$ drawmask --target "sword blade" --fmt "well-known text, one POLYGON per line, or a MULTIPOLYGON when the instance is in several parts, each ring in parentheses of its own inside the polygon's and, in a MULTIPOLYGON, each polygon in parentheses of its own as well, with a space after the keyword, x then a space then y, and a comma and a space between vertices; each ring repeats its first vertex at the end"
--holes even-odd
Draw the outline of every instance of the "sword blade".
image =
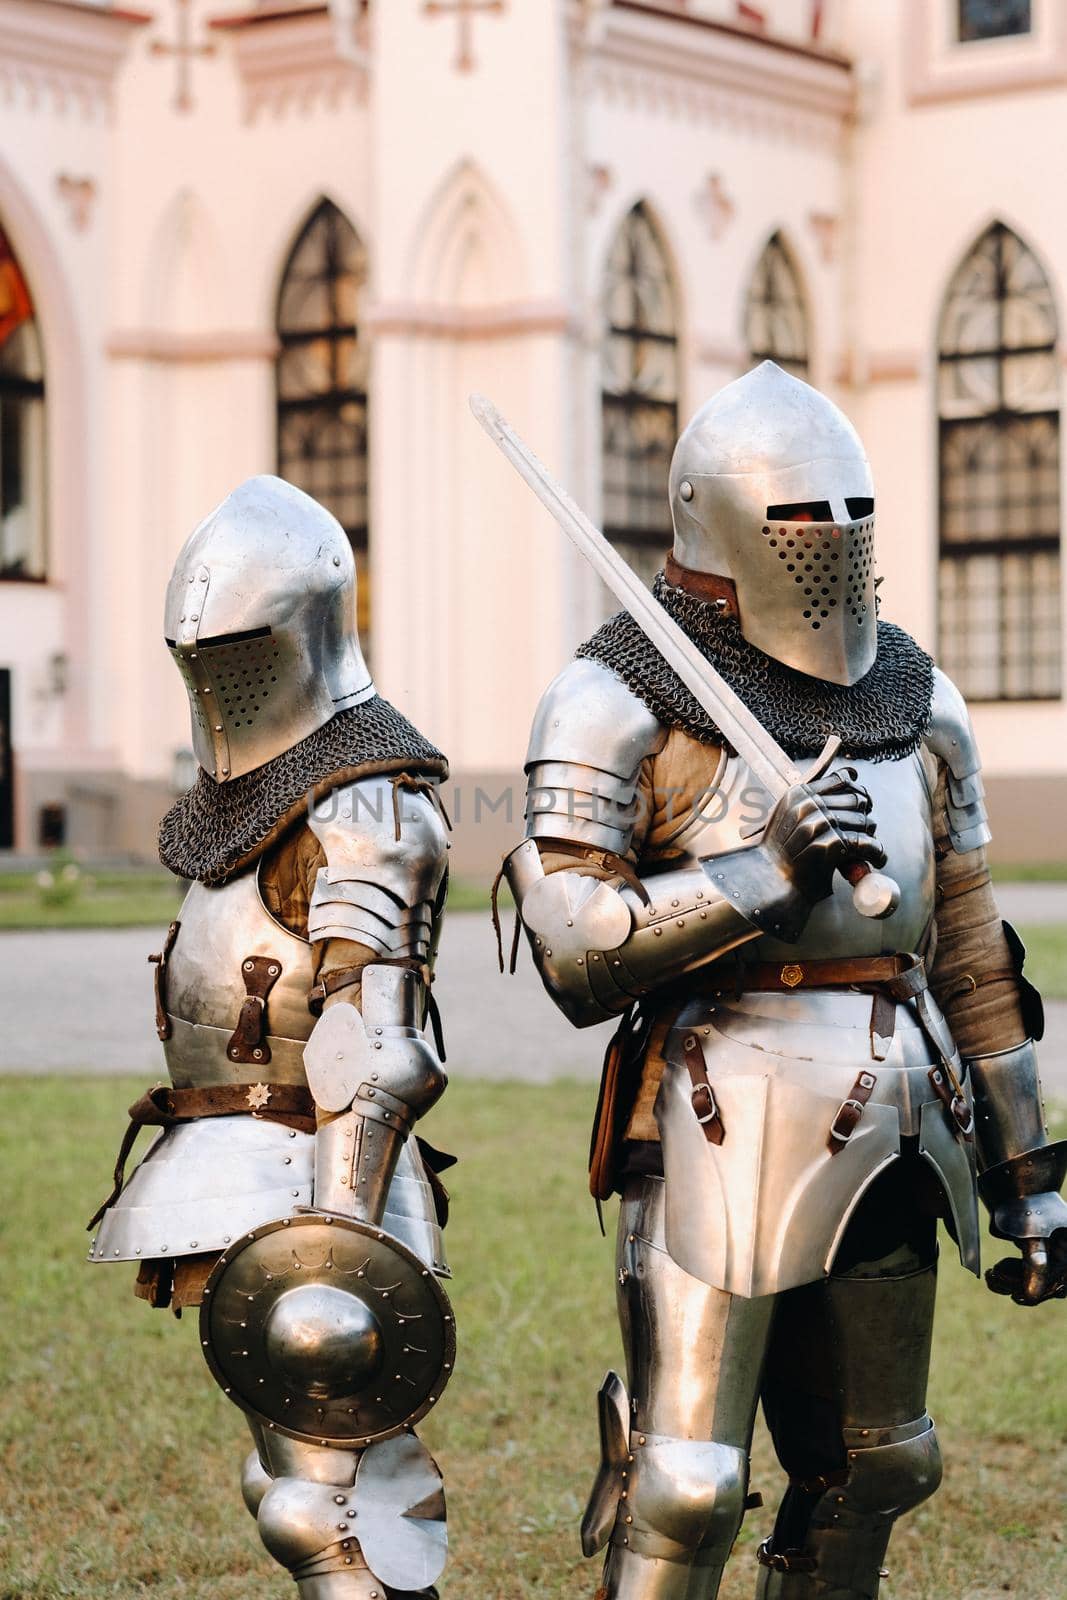
POLYGON ((775 800, 805 778, 760 722, 602 534, 486 397, 473 393, 469 402, 474 416, 555 519, 561 528, 636 622, 771 797, 775 800))

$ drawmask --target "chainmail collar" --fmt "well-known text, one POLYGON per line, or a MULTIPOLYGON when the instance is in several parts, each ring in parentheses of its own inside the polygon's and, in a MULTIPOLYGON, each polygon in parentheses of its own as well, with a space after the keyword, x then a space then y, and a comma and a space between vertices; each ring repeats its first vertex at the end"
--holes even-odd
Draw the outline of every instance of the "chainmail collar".
MULTIPOLYGON (((877 657, 868 672, 855 685, 843 686, 802 674, 769 656, 744 639, 737 618, 724 615, 711 603, 669 584, 661 571, 653 582, 654 595, 792 759, 819 753, 830 734, 840 735, 844 755, 878 761, 901 759, 916 750, 930 722, 934 667, 931 658, 899 626, 879 621, 877 657)), ((627 612, 620 612, 605 622, 575 654, 598 662, 619 676, 663 724, 679 728, 702 742, 723 744, 723 735, 627 612)))
POLYGON ((377 696, 344 711, 287 751, 247 774, 221 784, 201 769, 192 787, 163 818, 159 832, 159 858, 175 874, 211 885, 220 885, 259 859, 291 826, 305 815, 309 791, 318 798, 336 787, 369 775, 402 773, 429 779, 447 777, 447 759, 390 703, 377 696))

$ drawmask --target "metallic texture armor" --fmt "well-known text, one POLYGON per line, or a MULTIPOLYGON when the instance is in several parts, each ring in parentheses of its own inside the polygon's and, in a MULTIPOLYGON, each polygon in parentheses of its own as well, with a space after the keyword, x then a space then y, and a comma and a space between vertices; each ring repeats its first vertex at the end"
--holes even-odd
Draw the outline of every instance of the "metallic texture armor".
MULTIPOLYGON (((90 1261, 137 1261, 221 1251, 243 1235, 277 1218, 295 1215, 312 1204, 316 1137, 252 1117, 201 1119, 172 1128, 158 1138, 101 1222, 89 1253, 90 1261)), ((401 1146, 380 1224, 440 1276, 449 1277, 442 1234, 417 1140, 409 1139, 401 1146)))
POLYGON ((249 772, 287 750, 345 708, 371 697, 375 691, 355 634, 356 573, 350 543, 336 519, 301 490, 265 474, 248 480, 224 499, 192 533, 178 557, 165 599, 165 635, 190 697, 194 750, 200 765, 220 783, 249 772))
POLYGON ((363 970, 362 1011, 344 1001, 329 1008, 318 1023, 306 1051, 308 1082, 320 1110, 336 1114, 323 1122, 316 1137, 315 1206, 375 1224, 382 1218, 395 1161, 412 1125, 442 1094, 447 1081, 434 1049, 421 1033, 422 985, 419 976, 409 969, 371 965, 363 970))
POLYGON ((567 1017, 580 1026, 606 1019, 674 979, 749 941, 745 955, 758 960, 791 960, 921 949, 934 910, 933 803, 937 763, 923 748, 896 761, 855 760, 859 785, 871 795, 878 834, 902 893, 902 903, 891 920, 879 923, 856 915, 849 884, 836 877, 831 895, 806 908, 802 930, 790 926, 777 936, 761 909, 773 873, 752 843, 751 830, 767 817, 766 799, 744 762, 723 752, 709 752, 708 783, 695 797, 669 796, 661 843, 672 868, 642 877, 644 897, 630 885, 606 883, 567 868, 546 873, 541 858, 557 840, 626 857, 645 808, 663 802, 641 786, 641 766, 662 751, 667 735, 627 687, 596 663, 576 661, 552 683, 539 707, 529 748, 527 840, 509 855, 504 868, 545 985, 567 1017), (605 718, 592 723, 587 711, 588 696, 605 718))
POLYGON ((448 1299, 432 1271, 383 1229, 316 1209, 269 1223, 247 1235, 219 1258, 204 1288, 200 1316, 201 1344, 211 1371, 227 1396, 265 1427, 310 1444, 341 1448, 366 1447, 411 1428, 436 1402, 452 1374, 455 1352, 454 1326, 448 1299))
POLYGON ((930 720, 926 735, 926 745, 947 767, 946 807, 949 836, 954 850, 961 855, 989 843, 991 838, 984 798, 985 792, 981 772, 981 762, 969 715, 959 690, 943 672, 935 670, 930 720))
POLYGON ((756 932, 741 910, 712 888, 700 867, 659 875, 651 883, 656 900, 643 899, 627 886, 619 888, 571 870, 545 874, 536 842, 530 839, 513 851, 506 862, 506 876, 521 913, 541 978, 564 1014, 579 1027, 616 1015, 661 983, 735 947, 756 932))
POLYGON ((360 1452, 321 1448, 298 1442, 251 1422, 256 1447, 246 1460, 242 1482, 245 1500, 268 1550, 297 1580, 302 1600, 371 1600, 385 1584, 399 1592, 422 1591, 430 1586, 443 1569, 446 1550, 444 1493, 440 1473, 425 1447, 412 1434, 402 1434, 360 1452))
POLYGON ((842 684, 854 684, 872 667, 877 649, 873 546, 873 487, 869 463, 857 433, 839 408, 808 385, 768 361, 723 388, 697 412, 679 438, 670 467, 670 500, 674 526, 674 557, 683 568, 730 579, 735 587, 743 637, 771 656, 811 676, 842 684))
POLYGON ((686 1272, 713 1286, 748 1298, 775 1294, 821 1278, 829 1271, 850 1219, 873 1181, 914 1144, 948 1201, 962 1262, 977 1273, 979 1252, 972 1143, 955 1136, 929 1076, 938 1060, 921 1025, 906 1007, 898 1007, 892 1040, 877 1060, 872 1057, 871 998, 863 994, 799 990, 792 993, 725 994, 709 1003, 695 1000, 681 1013, 666 1046, 667 1063, 654 1110, 664 1148, 666 1247, 686 1272), (689 1039, 697 1040, 726 1136, 719 1145, 707 1140, 693 1109, 692 1084, 683 1048, 689 1039), (862 1071, 874 1080, 858 1123, 839 1149, 830 1150, 829 1131, 862 1071))
POLYGON ((437 899, 444 876, 446 842, 443 824, 436 808, 426 794, 396 789, 389 779, 371 777, 335 790, 309 809, 309 825, 325 852, 326 865, 320 869, 312 895, 308 926, 311 943, 337 938, 351 940, 386 958, 408 957, 426 962, 430 952, 437 899))
POLYGON ((626 850, 633 830, 637 780, 643 760, 663 747, 668 732, 621 679, 596 662, 581 660, 568 664, 544 693, 535 714, 526 756, 528 837, 537 838, 562 837, 620 853, 626 850))
POLYGON ((598 1398, 602 1458, 581 1530, 586 1554, 608 1546, 599 1600, 714 1600, 747 1503, 752 1420, 760 1399, 788 1482, 772 1535, 759 1550, 761 1600, 876 1600, 893 1521, 938 1488, 941 1458, 925 1402, 933 1317, 938 1217, 948 1222, 964 1264, 978 1272, 976 1165, 994 1228, 1024 1253, 988 1274, 989 1286, 1027 1304, 1067 1291, 1067 1207, 1056 1193, 1067 1155, 1045 1137, 1031 1044, 996 1051, 1039 1006, 1021 1004, 1021 946, 995 913, 982 846, 989 840, 978 752, 961 695, 902 631, 876 621, 871 473, 859 439, 839 409, 768 361, 712 398, 680 436, 669 474, 675 561, 653 586, 660 603, 765 732, 797 763, 837 734, 841 757, 770 798, 716 724, 715 676, 688 687, 642 629, 642 605, 608 620, 547 690, 528 752, 527 836, 504 864, 539 972, 559 1008, 578 1025, 627 1011, 606 1055, 589 1171, 594 1195, 621 1194, 617 1289, 628 1380, 609 1373, 598 1398), (844 873, 884 863, 900 898, 887 920, 860 916, 844 873), (965 1065, 929 984, 967 1038, 965 1065))
POLYGON ((1045 1123, 1035 1046, 1028 1040, 1014 1049, 968 1060, 968 1069, 974 1095, 977 1143, 981 1169, 980 1192, 991 1213, 991 1231, 995 1237, 1039 1246, 1044 1256, 1048 1241, 1067 1227, 1067 1204, 1059 1192, 1067 1172, 1067 1140, 1050 1141, 1045 1123))
POLYGON ((664 1180, 633 1177, 623 1195, 618 1234, 618 1297, 628 1382, 610 1373, 600 1394, 602 1461, 582 1529, 586 1555, 609 1543, 603 1589, 615 1600, 713 1600, 748 1502, 748 1460, 756 1405, 762 1392, 779 1452, 791 1476, 773 1536, 763 1550, 758 1593, 769 1600, 868 1600, 877 1595, 880 1570, 894 1518, 935 1491, 941 1473, 936 1437, 924 1407, 934 1288, 931 1238, 928 1262, 905 1246, 781 1297, 741 1297, 707 1285, 683 1271, 666 1249, 664 1180), (793 1363, 777 1382, 768 1376, 784 1358, 793 1363))
POLYGON ((428 784, 448 770, 442 755, 376 694, 355 634, 356 573, 349 543, 337 521, 298 489, 266 476, 241 485, 195 531, 179 555, 166 600, 166 637, 189 694, 200 778, 161 827, 161 857, 195 878, 157 962, 157 1023, 174 1089, 143 1097, 130 1113, 133 1135, 158 1109, 164 1127, 101 1221, 91 1260, 140 1260, 146 1299, 200 1307, 201 1350, 220 1387, 248 1415, 257 1449, 244 1468, 243 1494, 269 1552, 291 1572, 303 1600, 373 1600, 384 1593, 429 1594, 445 1562, 446 1538, 441 1474, 411 1428, 437 1401, 454 1368, 455 1326, 444 1287, 443 1196, 433 1189, 412 1127, 446 1084, 435 1047, 423 1035, 445 883, 446 841, 428 784))

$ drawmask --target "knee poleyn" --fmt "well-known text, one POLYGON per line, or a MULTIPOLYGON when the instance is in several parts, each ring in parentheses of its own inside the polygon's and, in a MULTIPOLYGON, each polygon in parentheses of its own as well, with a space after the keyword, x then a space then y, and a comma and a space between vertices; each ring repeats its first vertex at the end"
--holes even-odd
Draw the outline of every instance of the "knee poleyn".
POLYGON ((247 1457, 242 1467, 241 1485, 244 1501, 250 1513, 257 1518, 261 1503, 273 1480, 262 1464, 258 1450, 254 1448, 247 1457))
POLYGON ((836 1515, 893 1519, 921 1503, 936 1491, 942 1478, 941 1455, 932 1419, 927 1414, 914 1422, 886 1430, 848 1428, 844 1432, 848 1463, 847 1484, 832 1490, 819 1505, 825 1519, 836 1515))
POLYGON ((329 1548, 353 1536, 352 1520, 356 1516, 351 1501, 351 1491, 339 1486, 292 1477, 278 1477, 271 1482, 262 1496, 258 1511, 258 1528, 265 1547, 278 1562, 291 1570, 298 1569, 329 1548))
POLYGON ((698 1551, 721 1548, 724 1558, 736 1535, 743 1514, 749 1463, 745 1451, 713 1441, 691 1441, 635 1432, 630 1441, 631 1463, 620 1501, 612 1542, 644 1555, 669 1560, 689 1560, 698 1551))

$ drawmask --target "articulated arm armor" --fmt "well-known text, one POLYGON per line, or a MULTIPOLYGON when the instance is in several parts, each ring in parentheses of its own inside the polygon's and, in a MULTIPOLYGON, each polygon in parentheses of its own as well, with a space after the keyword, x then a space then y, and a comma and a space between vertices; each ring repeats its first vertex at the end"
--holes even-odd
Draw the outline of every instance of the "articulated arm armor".
POLYGON ((400 793, 396 810, 389 780, 366 779, 331 794, 310 812, 310 825, 326 855, 311 897, 308 932, 313 944, 340 941, 359 948, 360 964, 335 972, 320 988, 332 988, 305 1050, 303 1062, 320 1117, 315 1156, 314 1204, 317 1209, 346 1214, 373 1225, 381 1221, 389 1184, 403 1143, 416 1120, 440 1097, 447 1082, 434 1046, 423 1036, 438 898, 444 876, 445 846, 443 827, 431 800, 421 792, 400 793))
POLYGON ((664 745, 667 731, 619 679, 595 662, 577 661, 565 668, 545 693, 535 718, 527 758, 527 840, 509 856, 504 868, 540 974, 558 1007, 579 1027, 622 1013, 641 995, 758 934, 739 906, 714 889, 701 868, 664 873, 644 884, 628 864, 635 840, 645 831, 647 796, 639 790, 643 764, 664 745))
POLYGON ((645 830, 650 799, 642 768, 665 742, 666 730, 621 681, 597 663, 581 660, 564 669, 545 694, 535 719, 528 755, 527 840, 509 856, 505 868, 541 976, 560 1009, 579 1027, 625 1012, 635 1000, 765 933, 790 942, 800 937, 813 904, 829 893, 834 867, 855 859, 885 862, 873 839, 868 798, 839 773, 789 791, 777 805, 758 843, 709 857, 702 865, 638 876, 629 863, 645 830))
POLYGON ((1024 949, 1010 925, 1000 922, 984 852, 990 836, 986 820, 978 752, 965 707, 951 680, 937 673, 929 745, 945 765, 934 821, 943 836, 939 841, 937 941, 931 980, 967 1066, 974 1098, 980 1194, 990 1210, 993 1236, 1017 1242, 1026 1259, 1001 1262, 987 1275, 990 1286, 1029 1304, 1067 1290, 1067 1206, 1058 1192, 1067 1170, 1067 1142, 1051 1143, 1046 1131, 1035 1043, 1044 1032, 1040 998, 1022 974, 1024 949))

